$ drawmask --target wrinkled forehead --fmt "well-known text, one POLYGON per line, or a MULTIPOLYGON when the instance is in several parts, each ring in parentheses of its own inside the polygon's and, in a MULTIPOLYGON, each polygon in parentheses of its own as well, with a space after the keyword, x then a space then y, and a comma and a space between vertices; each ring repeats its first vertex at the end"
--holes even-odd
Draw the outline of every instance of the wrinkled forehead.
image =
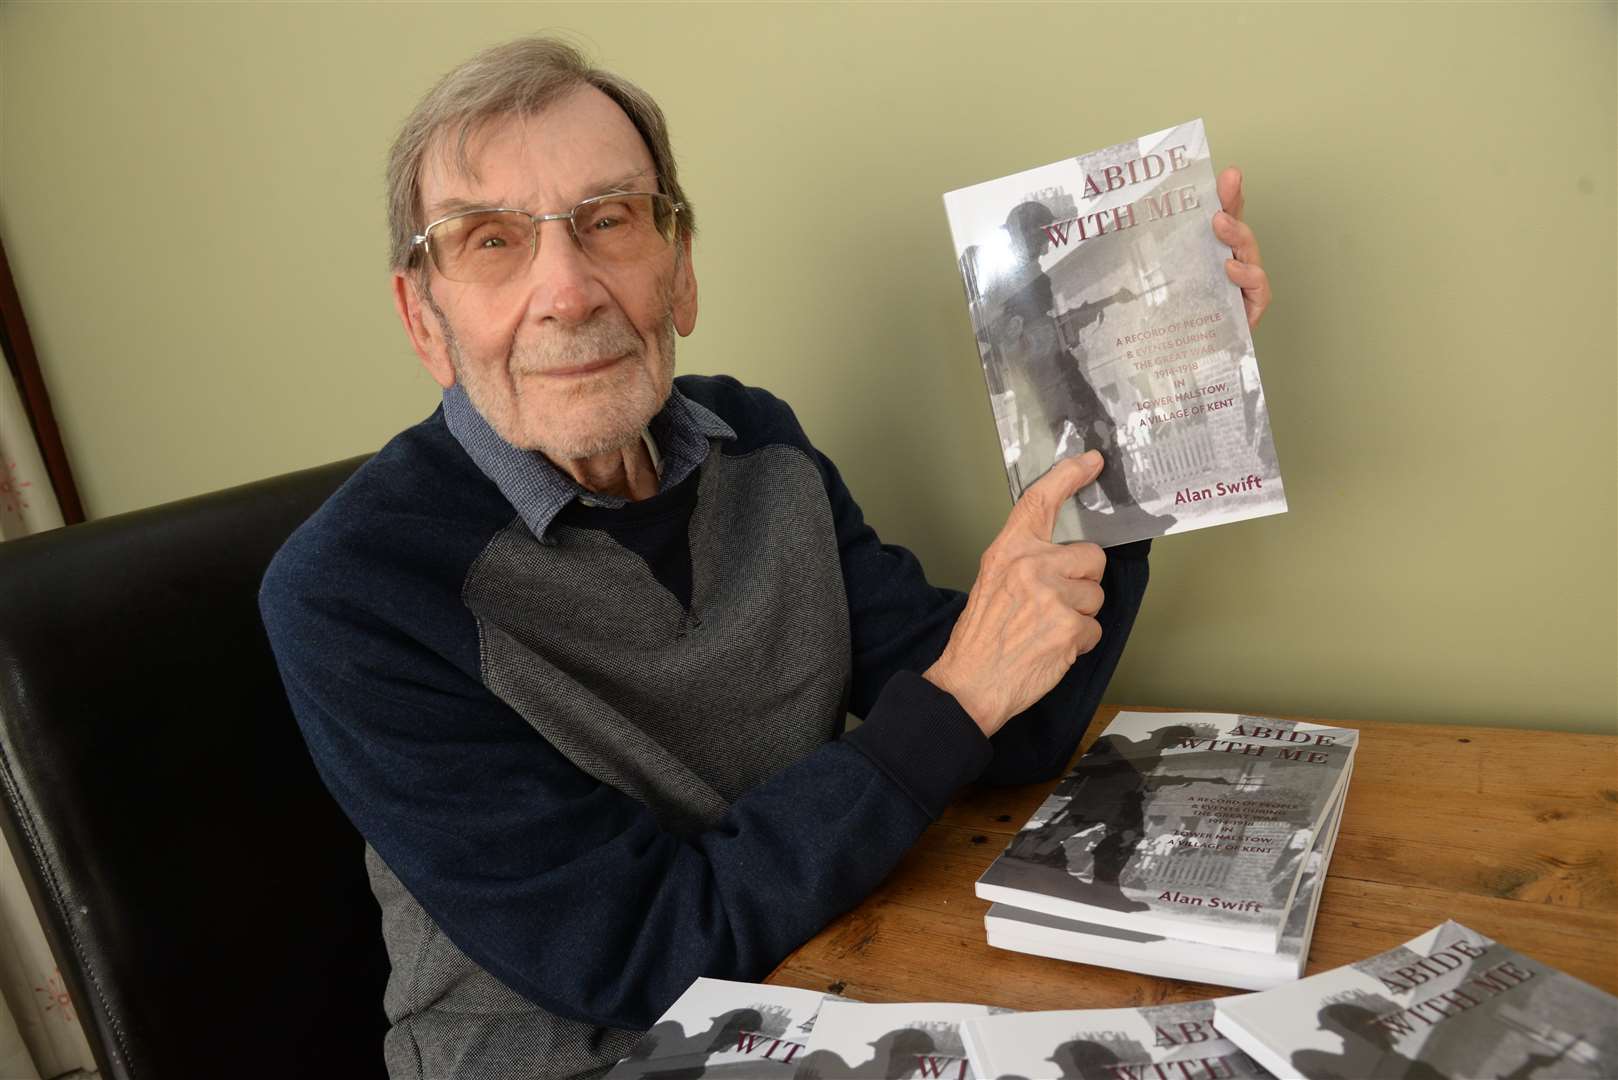
POLYGON ((467 208, 483 206, 519 207, 535 212, 563 210, 584 198, 614 190, 658 190, 654 160, 638 130, 619 106, 595 87, 583 86, 533 113, 504 113, 447 126, 434 135, 424 155, 419 198, 425 222, 467 208))

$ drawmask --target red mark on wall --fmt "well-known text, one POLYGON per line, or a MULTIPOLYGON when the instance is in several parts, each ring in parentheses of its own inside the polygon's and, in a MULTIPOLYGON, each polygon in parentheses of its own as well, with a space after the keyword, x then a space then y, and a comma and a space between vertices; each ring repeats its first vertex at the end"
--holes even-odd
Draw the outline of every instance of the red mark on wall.
POLYGON ((0 509, 15 515, 29 508, 26 491, 22 490, 32 486, 31 482, 19 480, 16 476, 16 462, 6 459, 6 472, 0 475, 0 509))
POLYGON ((34 990, 46 998, 43 1011, 47 1015, 54 1013, 67 1023, 73 1023, 75 1019, 73 1005, 58 968, 45 981, 45 985, 35 985, 34 990))

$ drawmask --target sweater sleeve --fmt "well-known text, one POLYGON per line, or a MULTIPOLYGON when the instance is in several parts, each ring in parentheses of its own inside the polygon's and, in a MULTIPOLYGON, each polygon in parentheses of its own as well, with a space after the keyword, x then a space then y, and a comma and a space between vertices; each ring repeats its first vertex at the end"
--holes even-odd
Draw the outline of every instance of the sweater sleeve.
MULTIPOLYGON (((967 598, 964 593, 930 585, 916 557, 905 548, 882 543, 863 515, 832 462, 817 453, 835 519, 850 615, 853 662, 852 712, 863 717, 899 673, 924 671, 940 656, 967 598)), ((992 738, 993 758, 979 779, 987 783, 1014 784, 1053 778, 1065 768, 1095 712, 1127 641, 1147 586, 1150 539, 1109 549, 1102 584, 1105 599, 1098 617, 1103 632, 1098 646, 1080 657, 1047 696, 1013 718, 992 738)))
POLYGON ((692 834, 663 829, 646 806, 577 769, 453 657, 400 629, 376 603, 321 595, 278 559, 261 593, 261 607, 292 706, 324 782, 373 848, 458 949, 516 991, 557 1015, 611 1027, 646 1028, 699 975, 755 981, 833 918, 862 900, 890 871, 953 792, 988 763, 988 744, 948 697, 921 680, 898 680, 868 703, 866 734, 828 743, 736 800, 716 824, 692 834))

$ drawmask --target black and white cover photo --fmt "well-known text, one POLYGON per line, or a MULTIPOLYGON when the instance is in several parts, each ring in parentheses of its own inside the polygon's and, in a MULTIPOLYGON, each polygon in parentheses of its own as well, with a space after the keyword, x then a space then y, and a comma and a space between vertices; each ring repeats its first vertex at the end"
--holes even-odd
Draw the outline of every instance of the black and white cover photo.
POLYGON ((1211 232, 1219 202, 1203 122, 1199 119, 1097 151, 947 193, 944 199, 1013 498, 1058 461, 1097 448, 1107 463, 1098 480, 1065 506, 1054 531, 1056 541, 1086 540, 1106 546, 1284 512, 1286 504, 1266 403, 1240 293, 1224 272, 1230 252, 1211 232))
POLYGON ((1156 934, 1150 934, 994 903, 984 917, 988 941, 992 946, 1077 962, 1243 989, 1266 990, 1301 977, 1305 966, 1346 792, 1345 785, 1308 855, 1275 952, 1234 948, 1156 934))
POLYGON ((1120 712, 976 883, 979 898, 1119 928, 1238 949, 1276 952, 1307 856, 1347 780, 1358 734, 1354 730, 1234 714, 1124 712, 1120 712))
POLYGON ((963 1028, 972 1061, 983 1080, 1250 1080, 1267 1080, 1269 1074, 1215 1028, 1215 1001, 1206 1000, 1136 1008, 1028 1012, 966 1021, 963 1028))
POLYGON ((823 1003, 833 996, 798 988, 704 978, 696 979, 621 1062, 606 1074, 605 1080, 672 1080, 676 1077, 719 1076, 749 1077, 792 1076, 823 1003))
POLYGON ((1402 1077, 1411 1080, 1488 1077, 1522 1080, 1565 1080, 1611 1078, 1618 1059, 1618 998, 1451 920, 1390 951, 1269 991, 1217 1001, 1219 1030, 1278 1076, 1326 1080, 1351 1077, 1402 1077))
POLYGON ((958 1003, 895 1003, 867 1004, 845 1001, 828 1001, 817 1021, 807 1049, 794 1076, 795 1080, 905 1080, 918 1077, 939 1080, 975 1080, 960 1030, 963 1021, 1007 1011, 982 1005, 958 1003))

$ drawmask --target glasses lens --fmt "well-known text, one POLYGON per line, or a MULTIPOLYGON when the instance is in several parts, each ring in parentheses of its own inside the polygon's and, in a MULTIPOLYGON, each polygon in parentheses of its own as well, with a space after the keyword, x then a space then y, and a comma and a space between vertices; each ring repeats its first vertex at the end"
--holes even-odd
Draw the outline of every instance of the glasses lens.
POLYGON ((525 213, 511 211, 487 211, 461 215, 436 224, 428 232, 428 246, 438 270, 448 279, 468 283, 496 283, 506 280, 528 263, 533 253, 534 230, 531 220, 525 213))
POLYGON ((605 263, 631 262, 647 258, 665 250, 674 234, 674 210, 672 200, 664 195, 637 193, 601 196, 584 201, 574 209, 574 229, 581 245, 591 257, 605 263))

